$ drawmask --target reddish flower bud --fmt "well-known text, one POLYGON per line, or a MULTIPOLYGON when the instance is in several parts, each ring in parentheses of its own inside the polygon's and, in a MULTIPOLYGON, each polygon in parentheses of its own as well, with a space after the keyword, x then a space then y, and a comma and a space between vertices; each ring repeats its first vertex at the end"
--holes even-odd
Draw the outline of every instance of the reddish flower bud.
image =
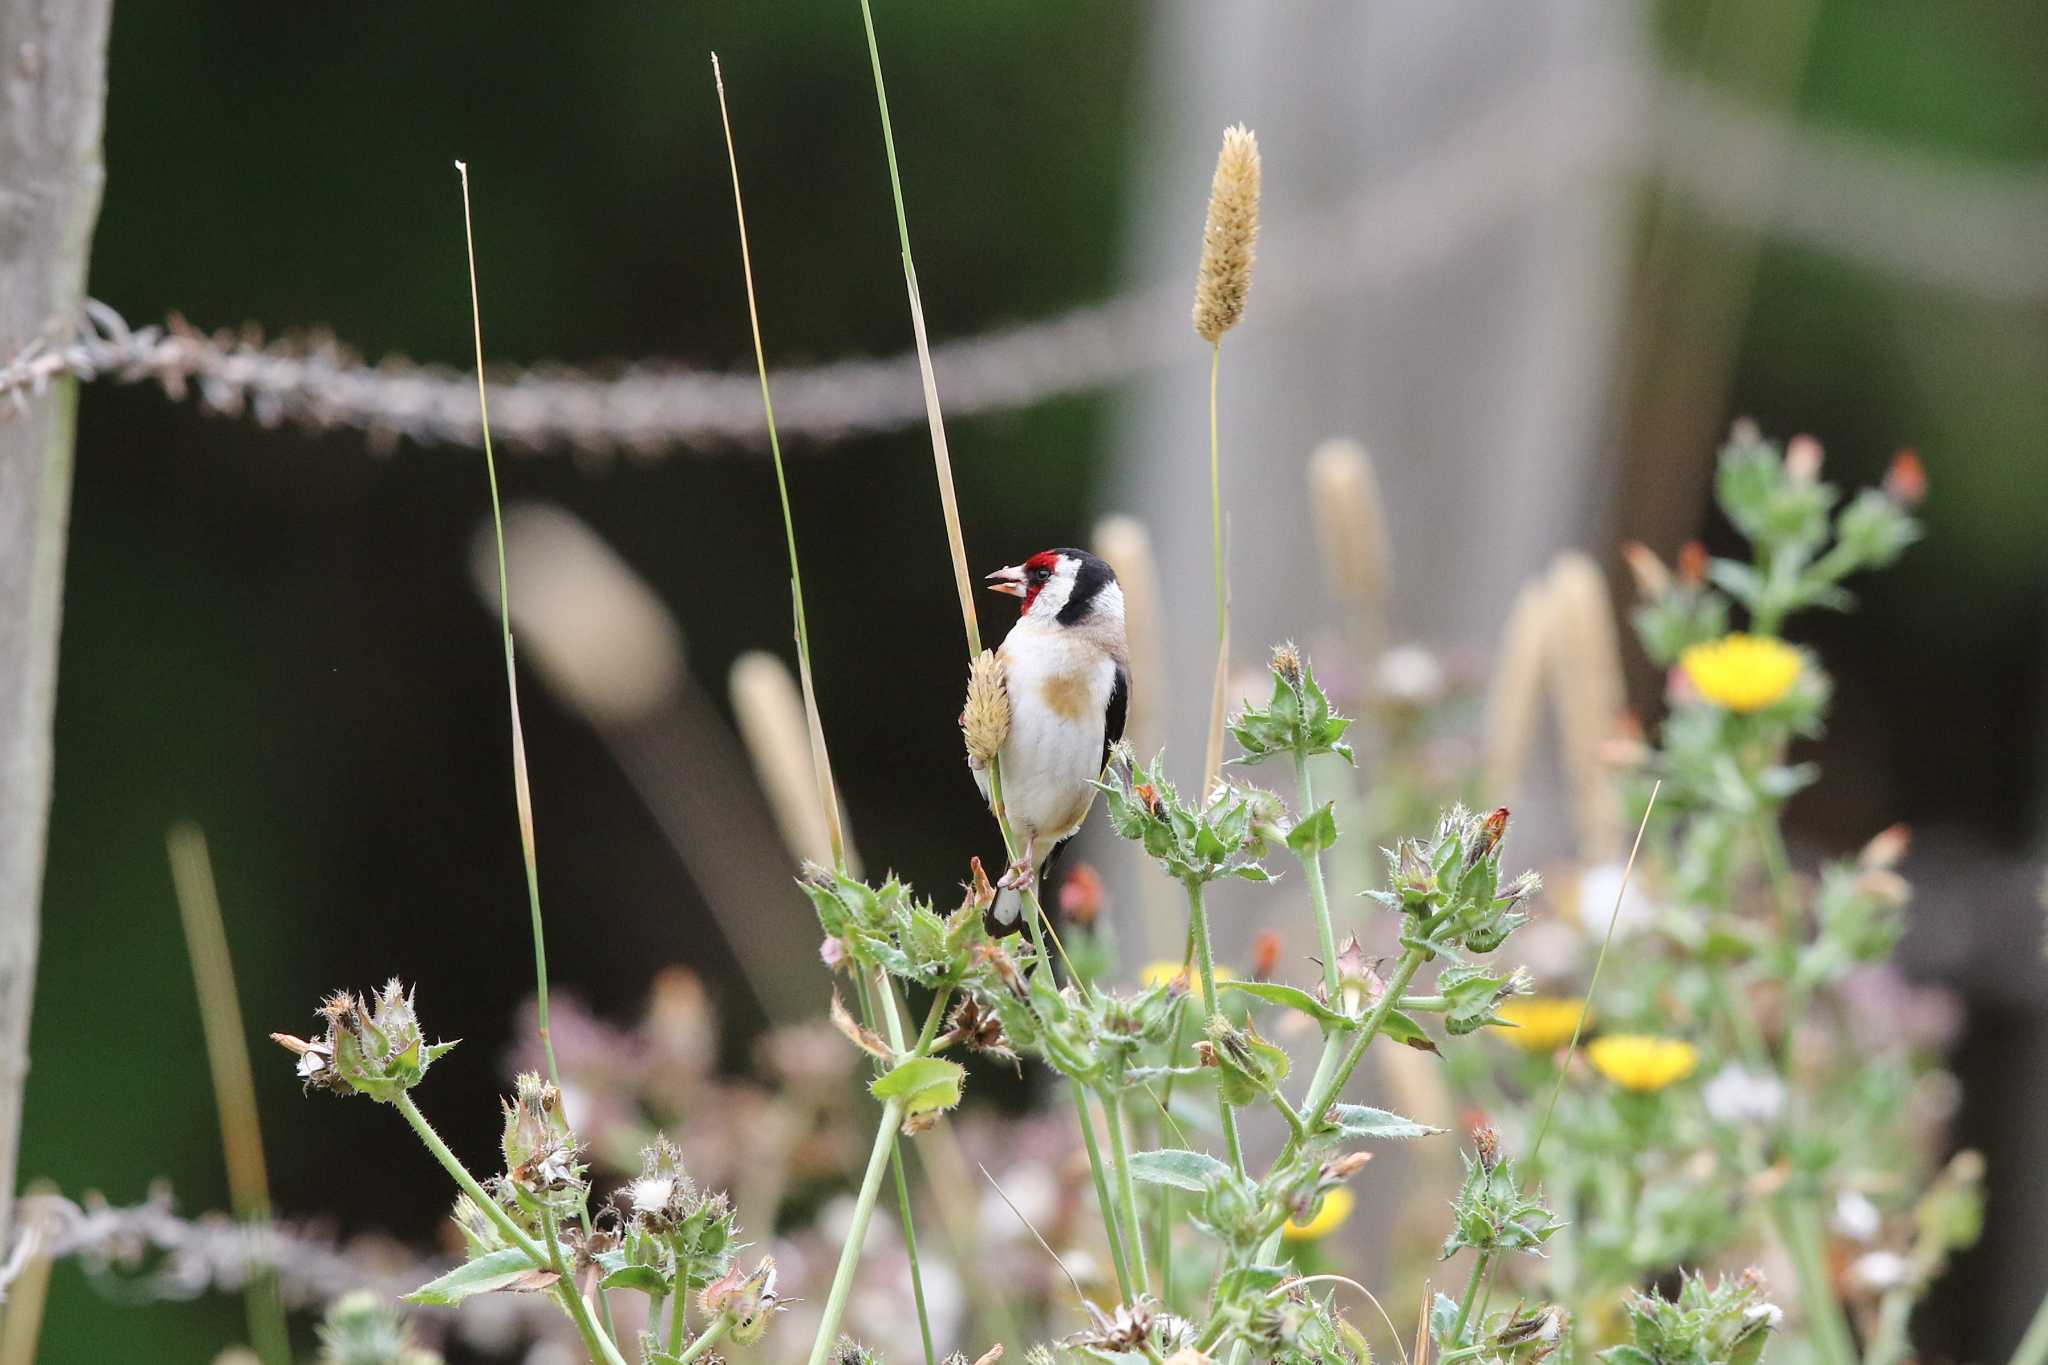
POLYGON ((1927 496, 1928 482, 1923 463, 1915 450, 1903 449, 1895 455, 1883 480, 1883 491, 1892 501, 1905 508, 1917 507, 1927 496))
POLYGON ((1270 978, 1278 963, 1283 944, 1280 934, 1272 929, 1262 929, 1256 934, 1253 947, 1252 974, 1254 980, 1265 980, 1270 978))
POLYGON ((1698 541, 1690 541, 1680 548, 1677 561, 1680 580, 1686 587, 1696 589, 1706 585, 1709 560, 1709 556, 1704 544, 1698 541))
POLYGON ((1059 910, 1068 920, 1081 927, 1090 927, 1097 921, 1105 905, 1105 890, 1101 877, 1090 863, 1081 863, 1073 868, 1060 889, 1058 901, 1059 910))

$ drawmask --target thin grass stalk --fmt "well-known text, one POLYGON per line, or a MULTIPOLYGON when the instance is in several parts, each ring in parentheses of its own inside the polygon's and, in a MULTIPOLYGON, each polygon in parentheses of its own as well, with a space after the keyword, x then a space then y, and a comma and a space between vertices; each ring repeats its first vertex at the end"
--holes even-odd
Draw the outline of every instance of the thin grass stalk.
POLYGON ((834 780, 815 697, 806 614, 787 478, 780 449, 754 285, 737 161, 720 65, 714 53, 712 62, 733 191, 752 341, 755 352, 764 413, 779 496, 788 555, 800 681, 810 735, 814 773, 836 868, 845 872, 845 844, 834 780))
MULTIPOLYGON (((560 1075, 551 1036, 544 927, 540 903, 532 800, 518 693, 511 624, 511 610, 502 506, 490 433, 469 180, 466 162, 457 161, 464 215, 466 260, 472 307, 472 327, 481 430, 491 504, 501 626, 511 730, 515 797, 534 951, 536 983, 536 1028, 542 1043, 550 1081, 560 1091, 560 1075)), ((607 1333, 615 1332, 608 1299, 600 1290, 599 1303, 607 1333)), ((592 1228, 587 1207, 579 1215, 586 1236, 592 1228)))
MULTIPOLYGON (((878 44, 869 0, 860 1, 884 142, 920 375, 932 444, 935 473, 963 623, 969 663, 983 653, 949 453, 912 252, 878 44)), ((992 757, 987 764, 990 808, 1003 838, 1007 857, 1013 864, 1019 855, 1019 847, 1004 810, 1000 761, 992 757)), ((1027 885, 1020 894, 1026 918, 1035 924, 1042 912, 1035 884, 1027 885)))
POLYGON ((1628 884, 1662 785, 1660 779, 1652 788, 1617 889, 1615 899, 1589 981, 1585 998, 1579 1012, 1565 1056, 1558 1066, 1558 1074, 1535 1137, 1525 1160, 1525 1167, 1532 1169, 1547 1133, 1572 1059, 1580 1042, 1585 1022, 1590 1015, 1593 999, 1608 950, 1611 944, 1628 884))
POLYGON ((528 896, 536 971, 536 1019, 551 1082, 561 1087, 549 1025, 548 982, 543 925, 539 898, 533 814, 514 659, 502 508, 490 433, 468 172, 466 163, 457 160, 463 200, 466 254, 472 307, 472 323, 480 418, 494 529, 500 618, 512 736, 515 798, 528 896))
MULTIPOLYGON (((195 824, 173 825, 166 835, 167 850, 198 1001, 220 1127, 232 1209, 244 1225, 268 1227, 273 1214, 245 1029, 214 876, 203 832, 195 824)), ((291 1365, 289 1326, 273 1267, 251 1263, 245 1297, 250 1344, 268 1365, 291 1365)))
MULTIPOLYGON (((788 485, 779 444, 755 292, 736 152, 720 65, 714 53, 712 63, 731 178, 751 330, 788 551, 801 683, 820 803, 826 819, 835 866, 843 875, 846 868, 845 841, 829 759, 816 700, 799 564, 788 485)), ((900 1102, 887 1102, 855 1209, 855 1223, 837 1268, 811 1358, 814 1365, 826 1354, 851 1289, 884 1166, 894 1166, 899 1184, 899 1207, 908 1246, 914 1246, 914 1226, 895 1141, 903 1113, 900 1102)), ((885 979, 880 985, 878 1005, 897 1051, 902 1050, 902 1032, 892 993, 885 979)), ((929 1363, 932 1351, 920 1266, 912 1252, 911 1269, 929 1363)), ((943 995, 935 1000, 935 1012, 943 1006, 943 995)))
POLYGON ((1204 798, 1219 778, 1223 755, 1223 740, 1229 660, 1228 602, 1224 558, 1222 504, 1220 488, 1220 442, 1218 418, 1218 394, 1220 363, 1220 338, 1212 343, 1209 382, 1209 434, 1212 549, 1217 639, 1217 658, 1207 734, 1202 794, 1204 798))

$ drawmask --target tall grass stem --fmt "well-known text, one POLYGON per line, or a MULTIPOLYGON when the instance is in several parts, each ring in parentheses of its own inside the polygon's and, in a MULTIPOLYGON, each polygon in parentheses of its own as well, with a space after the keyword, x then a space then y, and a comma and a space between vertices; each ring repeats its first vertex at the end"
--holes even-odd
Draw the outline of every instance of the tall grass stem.
MULTIPOLYGON (((168 857, 195 986, 221 1130, 231 1206, 243 1223, 267 1228, 273 1215, 246 1033, 215 880, 204 834, 195 824, 178 823, 166 835, 168 857)), ((246 1308, 251 1345, 268 1365, 291 1365, 289 1326, 273 1267, 251 1264, 246 1289, 246 1308)))
POLYGON ((515 798, 528 895, 536 974, 536 1021, 551 1080, 559 1089, 560 1079, 550 1030, 548 976, 538 882, 533 812, 515 669, 502 508, 490 432, 469 179, 466 162, 456 161, 463 201, 466 254, 472 311, 472 327, 482 439, 490 495, 498 577, 498 595, 512 737, 515 798))

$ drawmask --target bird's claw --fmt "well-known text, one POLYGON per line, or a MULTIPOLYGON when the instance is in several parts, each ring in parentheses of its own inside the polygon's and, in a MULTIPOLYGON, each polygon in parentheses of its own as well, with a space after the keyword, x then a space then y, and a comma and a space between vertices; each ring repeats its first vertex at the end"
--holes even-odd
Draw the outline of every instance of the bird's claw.
POLYGON ((1033 879, 1031 865, 1022 858, 1011 864, 997 884, 998 889, 1021 892, 1029 889, 1033 879))

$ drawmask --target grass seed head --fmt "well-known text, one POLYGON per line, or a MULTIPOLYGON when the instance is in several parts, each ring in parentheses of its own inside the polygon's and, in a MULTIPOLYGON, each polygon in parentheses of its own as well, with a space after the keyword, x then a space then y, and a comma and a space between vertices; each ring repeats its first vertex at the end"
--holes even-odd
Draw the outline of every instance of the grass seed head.
POLYGON ((1204 229, 1204 242, 1193 311, 1195 330, 1206 341, 1215 343, 1241 320, 1250 285, 1258 231, 1261 182, 1261 162, 1255 135, 1240 124, 1226 129, 1214 176, 1204 229))

